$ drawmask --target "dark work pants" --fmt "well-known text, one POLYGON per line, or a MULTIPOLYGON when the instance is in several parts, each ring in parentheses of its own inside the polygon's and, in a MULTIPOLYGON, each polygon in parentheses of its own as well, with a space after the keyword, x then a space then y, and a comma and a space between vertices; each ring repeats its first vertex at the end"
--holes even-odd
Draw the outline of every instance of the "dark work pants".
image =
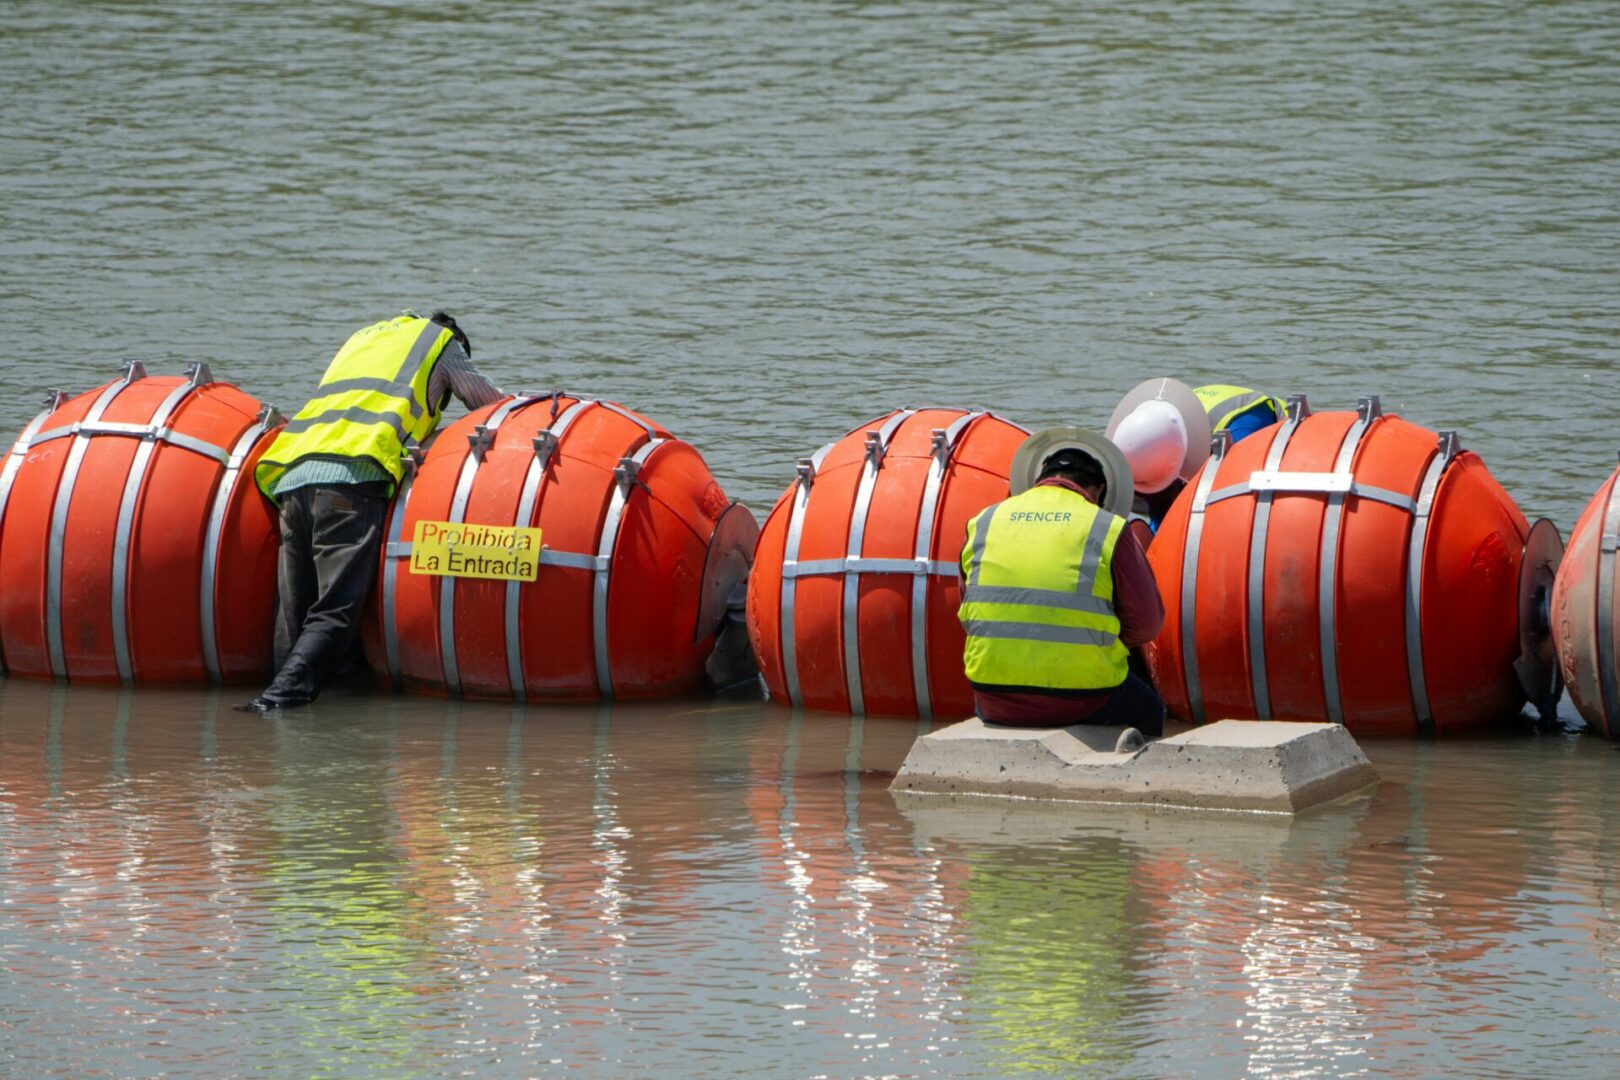
POLYGON ((1013 688, 980 687, 975 690, 975 705, 981 720, 999 726, 1036 727, 1056 727, 1076 724, 1135 727, 1148 739, 1162 736, 1165 710, 1162 700, 1150 683, 1132 672, 1119 686, 1109 691, 1063 692, 1013 688))
POLYGON ((1110 726, 1114 725, 1135 727, 1147 738, 1161 738, 1166 710, 1163 701, 1153 687, 1135 674, 1129 674, 1121 685, 1115 689, 1104 706, 1088 718, 1084 723, 1110 726))
POLYGON ((296 489, 282 497, 280 515, 281 548, 278 569, 279 600, 274 639, 274 658, 279 672, 263 696, 277 704, 298 705, 314 699, 329 676, 341 665, 354 645, 361 615, 377 572, 388 500, 386 483, 312 485, 296 489))

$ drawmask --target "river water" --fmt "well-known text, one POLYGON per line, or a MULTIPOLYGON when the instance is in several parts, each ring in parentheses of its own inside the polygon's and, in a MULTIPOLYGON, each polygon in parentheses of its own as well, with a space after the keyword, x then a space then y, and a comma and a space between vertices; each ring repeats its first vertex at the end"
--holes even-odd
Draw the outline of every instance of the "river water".
MULTIPOLYGON (((350 330, 409 306, 455 310, 483 367, 505 388, 581 390, 638 408, 699 447, 729 494, 765 510, 814 447, 902 402, 987 406, 1027 426, 1104 420, 1120 393, 1149 375, 1248 384, 1342 408, 1368 392, 1416 423, 1460 430, 1527 512, 1569 528, 1620 446, 1608 410, 1620 390, 1620 26, 1611 3, 1054 2, 308 3, 0 0, 0 286, 8 321, 0 429, 20 428, 46 386, 88 390, 131 355, 164 372, 194 360, 290 411, 350 330)), ((1386 781, 1376 797, 1299 821, 899 806, 885 789, 917 726, 800 714, 742 699, 527 712, 342 692, 297 718, 248 722, 204 690, 120 692, 0 682, 0 1073, 100 1073, 873 1075, 1606 1074, 1620 1045, 1616 753, 1591 737, 1369 744, 1386 781)))

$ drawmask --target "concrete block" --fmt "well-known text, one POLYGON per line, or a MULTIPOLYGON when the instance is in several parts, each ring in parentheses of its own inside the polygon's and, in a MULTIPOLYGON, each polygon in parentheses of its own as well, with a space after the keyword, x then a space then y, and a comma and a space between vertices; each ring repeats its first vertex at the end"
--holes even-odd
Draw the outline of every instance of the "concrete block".
POLYGON ((1370 788, 1380 782, 1376 772, 1346 729, 1337 724, 1225 720, 1137 747, 1119 747, 1122 728, 1083 725, 1049 729, 990 726, 974 718, 918 738, 890 787, 897 792, 1171 806, 1192 809, 1293 813, 1370 788))

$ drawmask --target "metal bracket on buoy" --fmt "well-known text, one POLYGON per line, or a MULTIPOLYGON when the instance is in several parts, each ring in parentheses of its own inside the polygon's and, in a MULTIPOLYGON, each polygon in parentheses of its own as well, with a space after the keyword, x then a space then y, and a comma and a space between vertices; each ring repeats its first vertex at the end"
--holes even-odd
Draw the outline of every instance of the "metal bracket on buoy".
POLYGON ((494 440, 494 434, 487 425, 480 424, 475 426, 473 431, 467 436, 472 455, 481 465, 485 453, 492 447, 494 440))
POLYGON ((1285 406, 1286 420, 1297 424, 1300 421, 1311 415, 1311 409, 1306 394, 1296 394, 1288 397, 1285 406))
POLYGON ((950 450, 950 444, 948 440, 946 430, 941 428, 934 428, 931 432, 930 455, 935 458, 943 460, 948 458, 950 450))
POLYGON ((630 491, 638 482, 638 477, 644 462, 628 456, 621 458, 619 465, 613 470, 614 478, 624 496, 628 497, 630 491))
POLYGON ((1370 424, 1374 420, 1383 416, 1380 397, 1375 394, 1363 397, 1358 400, 1356 411, 1360 420, 1365 424, 1370 424))
POLYGON ((813 485, 817 469, 815 460, 811 458, 801 458, 796 467, 798 483, 806 489, 813 485))
POLYGON ((67 397, 66 392, 59 388, 50 388, 47 392, 42 403, 44 409, 48 412, 53 412, 60 407, 67 397))
POLYGON ((866 460, 871 462, 875 466, 880 465, 886 452, 886 448, 883 433, 877 430, 870 430, 866 433, 864 455, 866 460))
POLYGON ((196 387, 212 384, 214 380, 209 363, 202 361, 198 361, 186 365, 185 374, 191 386, 196 387))
POLYGON ((1459 433, 1455 430, 1442 430, 1439 434, 1437 442, 1440 458, 1444 462, 1449 462, 1462 452, 1459 433))
POLYGON ((147 377, 147 371, 143 362, 137 359, 127 358, 120 363, 119 370, 125 383, 131 383, 147 377))
POLYGON ((546 429, 538 432, 531 441, 531 445, 541 471, 545 470, 560 441, 560 437, 552 430, 546 429))
POLYGON ((401 455, 401 462, 404 475, 413 478, 425 460, 425 454, 419 446, 413 446, 405 449, 401 455))
POLYGON ((284 416, 275 405, 266 403, 262 405, 257 415, 257 423, 265 430, 278 426, 285 422, 284 416))

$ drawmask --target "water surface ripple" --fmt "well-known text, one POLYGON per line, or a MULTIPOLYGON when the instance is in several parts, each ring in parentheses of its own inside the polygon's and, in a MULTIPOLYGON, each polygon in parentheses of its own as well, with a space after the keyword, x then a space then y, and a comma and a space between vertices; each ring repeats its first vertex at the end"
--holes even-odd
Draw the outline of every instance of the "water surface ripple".
POLYGON ((1025 424, 1104 420, 1122 390, 1158 372, 1309 394, 1318 407, 1348 407, 1364 392, 1429 428, 1459 428, 1529 511, 1569 525, 1614 462, 1607 403, 1618 389, 1615 250, 1620 246, 1620 34, 1601 0, 1509 7, 1466 0, 1420 4, 1023 3, 1004 10, 968 3, 591 3, 559 8, 517 3, 10 3, 0 79, 0 274, 13 341, 0 417, 19 428, 45 385, 94 386, 127 354, 169 369, 199 358, 260 396, 295 409, 348 331, 404 305, 445 304, 462 314, 483 362, 508 389, 573 387, 639 407, 700 447, 731 493, 763 509, 787 484, 796 458, 896 403, 988 405, 1025 424))

